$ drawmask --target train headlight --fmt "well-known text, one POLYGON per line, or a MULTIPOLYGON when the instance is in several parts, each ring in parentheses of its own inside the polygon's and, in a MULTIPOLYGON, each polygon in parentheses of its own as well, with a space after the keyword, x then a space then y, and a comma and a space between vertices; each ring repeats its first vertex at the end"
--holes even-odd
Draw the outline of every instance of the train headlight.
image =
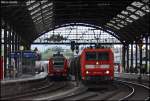
POLYGON ((54 64, 54 60, 52 60, 52 64, 54 64))
POLYGON ((109 65, 105 65, 107 64, 103 65, 100 65, 101 68, 109 68, 111 66, 109 65))
POLYGON ((86 70, 86 74, 89 74, 88 70, 87 72, 86 70))
POLYGON ((109 74, 110 72, 108 70, 104 73, 109 74))
POLYGON ((85 68, 95 68, 95 65, 85 65, 85 68))

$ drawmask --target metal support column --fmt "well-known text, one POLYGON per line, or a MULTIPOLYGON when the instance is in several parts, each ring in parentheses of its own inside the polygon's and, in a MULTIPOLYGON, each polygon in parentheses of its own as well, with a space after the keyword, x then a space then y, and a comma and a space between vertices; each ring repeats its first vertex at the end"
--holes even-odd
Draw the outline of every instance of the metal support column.
POLYGON ((138 78, 139 82, 141 82, 142 76, 141 74, 143 73, 142 60, 142 48, 143 44, 143 40, 142 37, 139 41, 139 45, 138 43, 139 47, 140 59, 140 74, 138 78))
POLYGON ((2 27, 1 26, 3 25, 0 26, 1 30, 0 37, 0 56, 2 56, 2 27))
MULTIPOLYGON (((148 52, 146 53, 148 53, 147 60, 149 68, 148 69, 148 73, 150 73, 150 44, 147 44, 148 51, 147 49, 148 52)), ((148 43, 150 43, 150 36, 148 36, 148 43)))
POLYGON ((138 65, 137 61, 138 55, 137 57, 138 53, 138 47, 136 43, 135 48, 136 48, 135 51, 135 66, 136 64, 135 69, 136 71, 135 71, 137 74, 137 70, 138 68, 137 69, 138 65))
POLYGON ((14 53, 15 49, 15 34, 13 30, 12 31, 12 38, 11 36, 12 40, 11 38, 12 42, 12 50, 14 53))
POLYGON ((142 71, 142 48, 140 48, 139 52, 140 50, 140 74, 142 71))
POLYGON ((142 48, 139 48, 140 54, 140 73, 139 80, 141 80, 142 68, 142 48))
POLYGON ((126 68, 124 67, 126 67, 125 56, 126 51, 125 46, 124 44, 122 47, 122 66, 125 72, 126 68))
POLYGON ((127 54, 126 53, 127 61, 127 66, 126 70, 128 71, 126 71, 128 74, 129 70, 129 45, 126 46, 127 54))
POLYGON ((15 34, 15 51, 19 50, 18 49, 18 37, 16 33, 15 34))
POLYGON ((11 52, 11 26, 8 31, 8 66, 10 70, 11 60, 11 59, 9 55, 11 52))
POLYGON ((4 28, 4 77, 8 76, 7 75, 7 27, 5 23, 4 28))
POLYGON ((130 67, 130 71, 132 74, 134 70, 133 69, 133 44, 131 44, 131 63, 130 67))
MULTIPOLYGON (((15 52, 18 51, 18 36, 15 32, 14 35, 15 47, 14 48, 15 52)), ((17 75, 18 77, 19 64, 18 58, 16 61, 15 59, 15 67, 17 71, 17 75)))
POLYGON ((146 70, 146 74, 148 71, 148 56, 149 58, 148 49, 148 37, 145 37, 146 44, 145 51, 145 60, 146 58, 145 62, 146 66, 145 65, 146 70))
POLYGON ((18 50, 21 51, 20 55, 21 53, 20 58, 20 60, 21 64, 20 62, 18 70, 19 74, 17 75, 21 76, 22 74, 22 50, 20 50, 21 42, 21 38, 22 37, 18 36, 18 50))
POLYGON ((1 24, 0 28, 1 27, 0 40, 0 80, 3 80, 3 64, 2 61, 3 63, 2 52, 2 36, 1 38, 2 34, 2 22, 1 24))
POLYGON ((18 37, 17 42, 17 50, 20 50, 20 38, 17 34, 17 39, 18 37))

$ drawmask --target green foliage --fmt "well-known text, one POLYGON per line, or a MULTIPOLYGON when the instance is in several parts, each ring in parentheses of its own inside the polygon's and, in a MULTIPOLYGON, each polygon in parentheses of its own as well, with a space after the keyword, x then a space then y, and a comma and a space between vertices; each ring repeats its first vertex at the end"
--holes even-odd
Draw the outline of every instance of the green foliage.
POLYGON ((46 60, 50 58, 53 54, 53 53, 52 49, 47 49, 45 52, 41 53, 42 57, 41 56, 42 60, 46 60))
MULTIPOLYGON (((42 60, 46 60, 50 58, 52 55, 53 57, 53 53, 54 55, 57 51, 57 49, 51 48, 48 49, 42 53, 41 52, 42 58, 42 60)), ((73 57, 73 54, 71 50, 67 49, 66 50, 62 51, 64 50, 58 50, 61 51, 61 55, 62 54, 67 58, 73 57)))

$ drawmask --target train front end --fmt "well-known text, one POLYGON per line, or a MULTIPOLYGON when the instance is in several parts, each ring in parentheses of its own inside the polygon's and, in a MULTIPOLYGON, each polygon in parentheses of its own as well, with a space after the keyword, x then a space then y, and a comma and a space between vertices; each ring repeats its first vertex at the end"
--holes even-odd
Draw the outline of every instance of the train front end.
POLYGON ((84 49, 81 55, 81 61, 80 59, 81 67, 81 74, 82 80, 89 81, 93 80, 106 81, 112 81, 114 78, 114 64, 113 66, 114 62, 113 53, 111 49, 84 49))
POLYGON ((67 77, 68 67, 68 63, 66 58, 62 56, 57 56, 50 58, 49 61, 48 76, 51 77, 62 77, 66 78, 67 77))

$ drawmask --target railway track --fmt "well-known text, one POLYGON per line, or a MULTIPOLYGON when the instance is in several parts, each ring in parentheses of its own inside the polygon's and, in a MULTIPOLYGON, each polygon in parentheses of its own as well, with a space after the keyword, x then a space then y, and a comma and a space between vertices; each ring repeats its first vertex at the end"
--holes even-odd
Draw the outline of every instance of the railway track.
MULTIPOLYGON (((22 93, 18 95, 14 95, 1 97, 1 100, 7 100, 21 98, 26 96, 30 96, 34 94, 37 94, 37 91, 43 91, 41 90, 46 89, 52 87, 54 84, 54 82, 49 82, 45 80, 45 81, 40 82, 36 85, 35 83, 34 88, 32 88, 26 91, 22 91, 22 93), (39 85, 41 86, 36 86, 39 85)), ((19 87, 18 86, 18 88, 19 88, 19 87)))
POLYGON ((139 80, 131 79, 121 78, 115 77, 115 80, 121 80, 130 82, 139 84, 150 87, 150 85, 149 81, 139 80))
POLYGON ((18 100, 38 100, 42 98, 46 98, 48 96, 52 96, 52 94, 57 94, 58 92, 62 92, 60 91, 68 88, 71 88, 73 86, 69 86, 67 82, 66 82, 60 81, 62 82, 53 82, 53 85, 45 89, 40 90, 42 91, 37 91, 37 93, 30 93, 30 95, 28 96, 23 97, 15 99, 18 100))
POLYGON ((119 100, 147 100, 148 101, 149 99, 149 95, 150 91, 149 93, 150 88, 147 86, 140 84, 132 82, 127 81, 123 81, 119 80, 119 82, 125 83, 129 86, 133 88, 131 89, 133 89, 131 93, 124 97, 119 100))
POLYGON ((86 86, 81 83, 80 83, 79 87, 76 87, 68 81, 61 81, 57 82, 49 83, 49 85, 41 87, 22 95, 11 97, 3 99, 1 100, 7 100, 11 99, 16 100, 121 100, 119 101, 126 100, 149 100, 149 87, 140 84, 129 82, 130 81, 115 80, 113 84, 95 85, 86 85, 86 86))
POLYGON ((63 81, 59 82, 56 82, 53 81, 49 82, 46 83, 45 81, 45 84, 44 84, 39 87, 40 86, 36 87, 36 84, 34 88, 32 88, 28 91, 21 94, 12 96, 7 96, 0 99, 2 100, 25 100, 30 99, 30 100, 34 98, 38 98, 39 96, 43 96, 45 93, 45 95, 50 93, 51 92, 60 91, 58 90, 62 89, 66 87, 68 83, 63 81))
POLYGON ((83 91, 82 90, 78 92, 68 95, 67 96, 55 99, 56 100, 121 100, 119 101, 126 100, 149 100, 149 87, 147 87, 143 85, 135 83, 127 82, 128 81, 123 81, 119 80, 121 81, 115 81, 112 87, 114 87, 114 89, 107 88, 107 87, 103 89, 97 88, 99 87, 95 88, 90 88, 90 90, 87 86, 87 89, 83 91))

